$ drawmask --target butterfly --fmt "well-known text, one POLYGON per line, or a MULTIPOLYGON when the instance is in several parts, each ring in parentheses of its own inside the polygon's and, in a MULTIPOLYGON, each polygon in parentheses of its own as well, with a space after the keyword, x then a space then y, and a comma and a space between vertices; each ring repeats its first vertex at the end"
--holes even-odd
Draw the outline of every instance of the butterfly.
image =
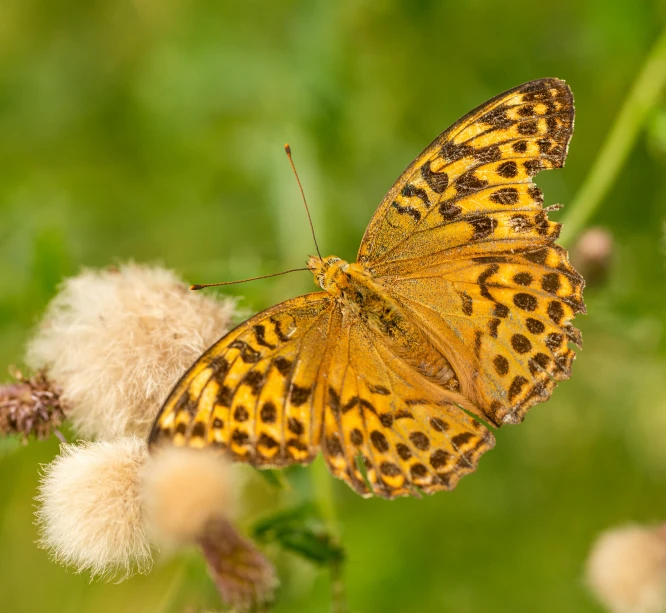
POLYGON ((584 310, 582 278, 569 263, 567 251, 555 244, 561 225, 549 220, 542 193, 531 180, 539 171, 563 166, 573 129, 574 111, 572 92, 562 79, 548 78, 528 82, 492 98, 462 118, 431 143, 403 173, 376 210, 363 237, 355 264, 333 257, 310 257, 308 264, 321 291, 291 299, 259 313, 235 328, 202 355, 176 385, 156 418, 149 440, 151 446, 164 440, 179 446, 216 448, 233 459, 266 469, 311 462, 321 450, 330 471, 361 495, 391 498, 453 489, 462 476, 475 470, 480 456, 496 444, 490 428, 521 421, 530 407, 549 398, 557 382, 569 378, 575 353, 568 342, 581 346, 581 334, 569 321, 584 310))

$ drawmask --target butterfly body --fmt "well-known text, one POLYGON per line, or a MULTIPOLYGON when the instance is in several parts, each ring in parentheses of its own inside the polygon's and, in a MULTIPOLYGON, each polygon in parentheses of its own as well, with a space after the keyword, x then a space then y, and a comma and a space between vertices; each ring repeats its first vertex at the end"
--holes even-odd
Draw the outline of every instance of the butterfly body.
POLYGON ((480 456, 495 444, 490 426, 521 422, 530 407, 549 398, 557 382, 569 378, 575 354, 568 343, 581 344, 581 334, 569 321, 585 309, 582 297, 583 280, 569 263, 566 251, 554 243, 561 226, 548 220, 542 193, 531 180, 539 171, 563 166, 573 128, 573 98, 567 85, 559 79, 539 79, 500 94, 462 118, 430 144, 403 173, 377 209, 362 240, 356 264, 334 257, 311 257, 308 264, 321 291, 294 298, 258 314, 231 331, 201 357, 174 388, 158 416, 150 436, 151 445, 165 439, 176 445, 216 448, 236 460, 262 467, 279 467, 295 463, 308 464, 321 450, 332 473, 364 497, 373 494, 389 498, 452 489, 462 476, 474 470, 480 456))
POLYGON ((323 289, 330 294, 347 316, 361 320, 381 333, 389 337, 401 336, 406 341, 414 334, 405 334, 409 326, 398 306, 388 295, 383 287, 373 279, 369 272, 359 263, 349 263, 333 255, 318 261, 312 257, 308 263, 315 276, 316 283, 323 289))
POLYGON ((312 256, 308 262, 308 266, 315 276, 315 283, 330 294, 338 304, 342 314, 343 326, 361 324, 382 338, 390 345, 393 352, 412 364, 416 371, 453 390, 457 389, 458 385, 453 372, 448 362, 441 353, 437 351, 430 341, 426 331, 421 330, 402 310, 398 301, 391 297, 389 288, 373 278, 371 274, 361 263, 349 263, 335 256, 330 256, 322 259, 312 256))

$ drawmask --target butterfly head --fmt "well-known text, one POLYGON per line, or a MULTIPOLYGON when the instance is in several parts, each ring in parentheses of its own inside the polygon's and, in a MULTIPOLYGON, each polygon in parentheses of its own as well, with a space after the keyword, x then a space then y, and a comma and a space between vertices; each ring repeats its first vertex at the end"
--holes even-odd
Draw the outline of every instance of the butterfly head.
POLYGON ((315 284, 319 286, 330 294, 336 297, 343 297, 356 296, 364 290, 371 282, 368 272, 358 263, 350 263, 335 256, 320 258, 316 256, 310 256, 308 267, 314 275, 315 284))
POLYGON ((318 256, 310 256, 308 261, 307 266, 314 276, 315 284, 319 286, 326 291, 330 291, 332 284, 332 279, 334 275, 334 271, 342 260, 335 256, 329 256, 322 258, 318 256))
POLYGON ((335 289, 337 285, 336 278, 342 268, 348 266, 348 263, 336 256, 329 256, 322 258, 315 256, 310 256, 307 266, 312 272, 314 276, 315 284, 319 286, 330 293, 337 293, 335 289))

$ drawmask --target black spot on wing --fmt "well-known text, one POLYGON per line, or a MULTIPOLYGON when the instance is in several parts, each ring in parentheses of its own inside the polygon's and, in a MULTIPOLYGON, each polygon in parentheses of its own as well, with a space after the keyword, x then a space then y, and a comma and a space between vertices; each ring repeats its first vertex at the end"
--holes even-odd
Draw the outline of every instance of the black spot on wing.
POLYGON ((192 416, 196 415, 198 408, 198 402, 190 396, 189 392, 186 392, 182 394, 176 403, 174 407, 174 413, 185 412, 192 416))
POLYGON ((476 176, 473 169, 462 174, 455 182, 456 189, 459 196, 466 196, 482 189, 488 185, 488 181, 480 178, 476 176))
POLYGON ((277 416, 277 409, 273 402, 267 400, 263 405, 260 411, 260 417, 263 423, 275 423, 277 416))
POLYGON ((496 355, 493 360, 494 367, 497 373, 502 376, 506 375, 509 371, 509 362, 504 356, 500 355, 496 355))
POLYGON ((421 168, 421 173, 424 180, 433 191, 439 194, 443 193, 448 188, 449 179, 446 172, 433 172, 430 166, 430 162, 426 162, 421 168))
POLYGON ((564 309, 562 305, 559 301, 551 301, 548 306, 548 314, 550 318, 554 323, 559 324, 563 318, 565 314, 564 309))
POLYGON ((496 171, 499 176, 503 178, 511 178, 515 177, 518 173, 518 169, 515 161, 509 160, 497 166, 496 171))
POLYGON ((285 342, 289 340, 289 335, 286 335, 282 330, 280 321, 273 317, 270 320, 274 327, 275 334, 279 338, 281 342, 285 342))
POLYGON ((474 156, 477 160, 483 164, 498 161, 501 159, 502 155, 501 150, 498 145, 491 145, 486 147, 476 149, 474 152, 474 156))
POLYGON ((466 157, 473 155, 474 149, 472 146, 465 144, 458 145, 452 142, 446 142, 441 148, 440 155, 449 162, 453 162, 466 157))
POLYGON ((234 391, 229 386, 223 385, 219 388, 216 400, 216 404, 220 405, 224 407, 230 407, 234 396, 234 391))
POLYGON ((401 206, 398 202, 394 201, 392 203, 393 208, 400 214, 406 214, 412 217, 416 222, 420 221, 421 217, 421 213, 416 209, 411 206, 401 206))
POLYGON ((526 326, 529 332, 533 334, 542 334, 545 330, 545 325, 540 321, 536 319, 532 318, 526 318, 526 326))
POLYGON ((544 265, 547 259, 548 255, 548 249, 546 248, 541 249, 529 252, 523 252, 522 257, 535 264, 544 265))
POLYGON ((449 201, 445 201, 439 204, 439 211, 442 217, 446 221, 452 220, 460 215, 462 211, 462 208, 454 204, 449 201))
POLYGON ((275 349, 275 345, 272 344, 266 341, 265 336, 265 327, 260 324, 256 324, 253 328, 255 338, 257 343, 262 346, 266 347, 270 349, 275 349))
POLYGON ((512 205, 516 204, 519 200, 519 193, 517 189, 512 187, 504 187, 506 188, 501 188, 492 193, 489 198, 491 201, 497 204, 508 205, 512 205))
POLYGON ((329 386, 328 391, 329 398, 328 399, 328 403, 330 408, 334 414, 338 414, 340 411, 340 398, 337 392, 333 387, 329 386))
POLYGON ((234 348, 240 350, 240 356, 243 362, 248 363, 255 363, 260 360, 261 354, 254 349, 247 343, 238 339, 229 344, 229 348, 234 348))
POLYGON ((418 188, 411 184, 406 184, 400 194, 405 197, 419 197, 428 209, 431 205, 427 192, 423 188, 418 188))
POLYGON ((505 105, 501 105, 496 108, 483 115, 480 119, 481 122, 499 129, 506 129, 514 123, 514 120, 510 119, 507 114, 508 109, 505 105))
POLYGON ((287 421, 287 427, 289 431, 298 436, 302 435, 304 432, 304 426, 302 422, 296 418, 290 417, 287 421))
POLYGON ((530 286, 533 281, 533 278, 531 274, 527 272, 516 273, 513 277, 513 282, 518 285, 525 286, 530 286))
POLYGON ((525 153, 527 150, 527 146, 528 148, 527 142, 524 140, 520 140, 513 143, 512 146, 513 151, 517 153, 525 153))
POLYGON ((508 394, 508 398, 511 403, 514 399, 520 392, 523 386, 528 383, 527 379, 519 375, 514 378, 509 389, 508 394))
POLYGON ((274 361, 274 365, 280 374, 286 377, 291 371, 293 365, 292 361, 282 356, 278 356, 274 361))
POLYGON ((244 384, 250 387, 252 394, 256 396, 260 391, 263 386, 265 379, 264 374, 260 372, 252 370, 248 373, 243 380, 244 384))
POLYGON ((465 292, 459 292, 462 302, 462 310, 465 315, 470 316, 473 314, 473 301, 471 297, 465 292))
POLYGON ((468 219, 467 222, 474 228, 474 233, 470 240, 479 240, 487 237, 492 234, 498 223, 496 219, 485 216, 480 216, 468 219))
POLYGON ((374 394, 386 395, 390 395, 390 390, 384 386, 380 385, 367 384, 368 390, 374 394))
POLYGON ((493 315, 500 318, 504 318, 508 317, 509 313, 509 309, 505 305, 498 303, 496 303, 493 311, 493 315))
POLYGON ((258 441, 258 445, 263 447, 267 449, 272 449, 279 446, 278 442, 267 434, 266 433, 262 433, 258 441))
POLYGON ((294 384, 291 389, 290 400, 291 404, 297 407, 302 406, 310 397, 312 389, 309 387, 302 387, 298 385, 294 384))
POLYGON ((384 453, 389 450, 389 445, 387 440, 385 436, 377 430, 373 430, 375 431, 371 432, 370 438, 374 447, 380 452, 384 453))
POLYGON ((517 127, 518 132, 522 135, 529 136, 536 134, 538 131, 538 124, 537 120, 529 120, 520 122, 517 127))
POLYGON ((537 301, 535 297, 530 294, 524 293, 518 293, 514 295, 513 301, 515 305, 519 308, 526 311, 534 311, 537 306, 537 301))

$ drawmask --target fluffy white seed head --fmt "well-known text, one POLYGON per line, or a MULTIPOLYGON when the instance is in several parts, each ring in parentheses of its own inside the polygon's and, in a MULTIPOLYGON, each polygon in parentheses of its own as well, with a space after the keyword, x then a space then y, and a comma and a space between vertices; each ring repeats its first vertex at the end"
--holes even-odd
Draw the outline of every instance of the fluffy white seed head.
POLYGON ((659 529, 631 525, 613 529, 601 534, 594 545, 587 561, 586 578, 589 587, 599 600, 613 613, 661 613, 666 610, 666 534, 663 528, 659 529))
POLYGON ((143 469, 141 487, 147 524, 156 543, 168 549, 195 543, 211 520, 229 517, 233 510, 238 483, 232 468, 227 460, 208 448, 201 450, 168 446, 156 449, 143 469))
POLYGON ((86 437, 112 438, 130 434, 146 436, 160 406, 177 380, 198 356, 229 329, 234 302, 216 300, 200 293, 191 292, 173 272, 157 267, 127 264, 115 270, 86 271, 64 282, 57 296, 53 299, 27 352, 27 362, 35 369, 45 368, 50 378, 63 389, 63 400, 71 407, 67 414, 79 434, 86 437))
POLYGON ((151 548, 144 524, 139 491, 139 473, 147 458, 146 442, 136 437, 126 437, 111 441, 62 445, 60 455, 44 468, 37 499, 40 504, 36 514, 41 536, 40 545, 51 552, 56 561, 72 567, 78 572, 89 571, 92 576, 125 578, 134 572, 146 573, 152 565, 151 548))

